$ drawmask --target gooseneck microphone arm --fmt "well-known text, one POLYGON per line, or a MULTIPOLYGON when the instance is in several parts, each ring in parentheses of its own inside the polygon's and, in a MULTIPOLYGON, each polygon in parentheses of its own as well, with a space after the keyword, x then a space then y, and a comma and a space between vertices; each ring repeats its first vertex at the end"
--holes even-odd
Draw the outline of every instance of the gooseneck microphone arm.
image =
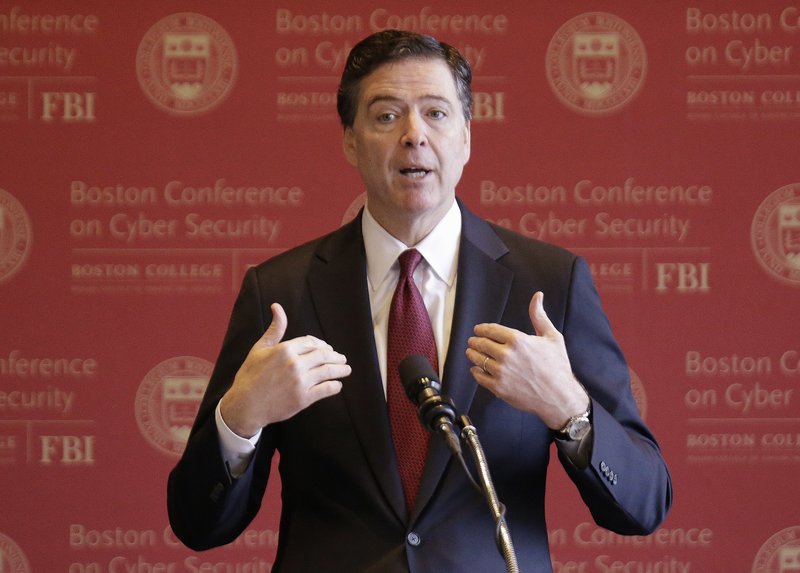
POLYGON ((468 445, 478 471, 480 485, 476 482, 463 457, 459 441, 454 426, 456 419, 455 405, 451 399, 440 394, 441 384, 428 358, 418 355, 410 355, 399 364, 400 378, 409 399, 417 406, 419 419, 425 428, 442 436, 451 452, 458 458, 470 482, 486 499, 492 512, 496 527, 496 544, 505 562, 508 573, 519 573, 518 567, 509 529, 505 519, 505 507, 498 499, 492 482, 487 462, 475 428, 468 416, 461 416, 458 420, 458 424, 461 428, 460 438, 468 445))
POLYGON ((493 484, 486 459, 475 428, 468 416, 462 415, 459 419, 459 424, 462 428, 461 437, 468 444, 477 468, 481 489, 488 503, 496 525, 496 543, 499 550, 504 559, 508 573, 520 573, 509 529, 505 519, 505 506, 498 500, 493 484))

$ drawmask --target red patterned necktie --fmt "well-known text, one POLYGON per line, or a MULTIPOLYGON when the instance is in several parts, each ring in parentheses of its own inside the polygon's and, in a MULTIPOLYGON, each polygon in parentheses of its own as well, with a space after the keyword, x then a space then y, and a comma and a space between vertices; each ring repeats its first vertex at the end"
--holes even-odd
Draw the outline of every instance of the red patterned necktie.
POLYGON ((416 354, 426 356, 430 361, 434 370, 438 372, 438 360, 435 341, 429 316, 420 293, 413 280, 413 272, 423 257, 418 251, 412 249, 404 252, 399 256, 400 274, 391 305, 388 328, 387 359, 387 401, 392 434, 408 511, 411 512, 423 471, 428 446, 429 434, 422 426, 417 416, 416 407, 406 396, 400 380, 398 368, 400 362, 409 355, 416 354))

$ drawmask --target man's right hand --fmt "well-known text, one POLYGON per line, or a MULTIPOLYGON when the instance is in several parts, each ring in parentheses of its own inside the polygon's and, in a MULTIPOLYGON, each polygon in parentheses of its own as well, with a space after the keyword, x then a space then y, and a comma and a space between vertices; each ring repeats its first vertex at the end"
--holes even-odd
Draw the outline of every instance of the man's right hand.
POLYGON ((272 322, 261 338, 255 343, 236 375, 232 386, 223 397, 220 404, 220 412, 225 423, 233 432, 242 437, 249 438, 256 434, 263 426, 285 420, 319 400, 339 393, 342 387, 341 379, 352 373, 345 356, 337 352, 327 343, 313 336, 306 336, 281 342, 288 324, 286 314, 280 304, 271 304, 272 322))

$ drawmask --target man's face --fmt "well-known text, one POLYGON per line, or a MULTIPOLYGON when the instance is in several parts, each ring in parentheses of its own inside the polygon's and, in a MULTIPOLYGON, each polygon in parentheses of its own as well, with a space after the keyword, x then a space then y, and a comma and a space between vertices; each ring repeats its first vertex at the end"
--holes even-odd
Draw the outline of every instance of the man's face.
POLYGON ((345 129, 344 148, 348 161, 359 170, 366 187, 370 211, 379 223, 391 233, 402 240, 411 233, 421 240, 418 231, 427 232, 440 220, 452 203, 456 187, 470 154, 470 127, 457 94, 454 78, 446 63, 438 59, 411 58, 381 66, 361 80, 354 125, 345 129))

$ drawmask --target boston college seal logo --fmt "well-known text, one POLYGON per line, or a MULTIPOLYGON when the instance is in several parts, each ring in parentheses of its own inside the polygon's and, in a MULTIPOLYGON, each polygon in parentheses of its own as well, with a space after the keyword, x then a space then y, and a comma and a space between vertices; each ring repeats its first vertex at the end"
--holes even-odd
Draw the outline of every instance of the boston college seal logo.
POLYGON ((757 210, 752 223, 751 232, 751 245, 758 261, 769 274, 783 282, 800 286, 800 182, 782 187, 770 194, 761 204, 757 210))
POLYGON ((204 359, 193 357, 176 357, 160 363, 147 373, 139 387, 136 396, 136 419, 140 430, 145 438, 156 448, 166 453, 178 456, 182 453, 213 368, 212 364, 204 359))
POLYGON ((27 213, 23 207, 13 196, 0 188, 0 283, 10 279, 23 265, 30 251, 32 238, 31 223, 27 213))
POLYGON ((26 556, 13 540, 1 533, 0 534, 0 572, 5 573, 30 573, 30 566, 26 556))
POLYGON ((800 571, 800 526, 793 526, 776 533, 763 544, 755 558, 752 569, 752 573, 792 573, 800 571))
POLYGON ((553 91, 563 103, 577 112, 588 115, 603 115, 618 111, 632 100, 642 87, 646 74, 646 56, 644 44, 634 29, 623 20, 611 14, 596 12, 580 15, 568 21, 554 35, 548 47, 546 57, 546 75, 553 91))
POLYGON ((237 66, 237 54, 233 43, 227 32, 211 19, 195 13, 181 13, 166 17, 151 27, 142 40, 137 53, 136 68, 140 86, 152 102, 168 112, 178 115, 194 115, 204 113, 222 102, 227 96, 235 81, 237 66))

